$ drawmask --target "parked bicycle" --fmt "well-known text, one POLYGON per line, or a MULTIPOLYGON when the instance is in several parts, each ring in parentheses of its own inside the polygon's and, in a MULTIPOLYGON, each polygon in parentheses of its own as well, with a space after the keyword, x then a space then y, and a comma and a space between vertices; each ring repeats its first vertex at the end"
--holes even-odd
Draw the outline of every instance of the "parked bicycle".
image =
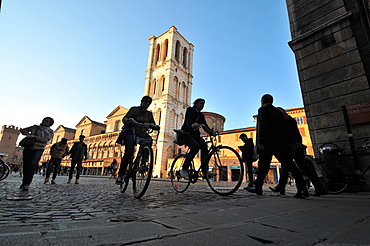
POLYGON ((244 166, 240 156, 236 150, 229 146, 217 145, 217 135, 220 134, 216 131, 211 134, 208 134, 209 140, 205 142, 210 144, 208 153, 204 160, 207 164, 207 169, 202 171, 202 175, 200 175, 200 169, 196 168, 193 160, 192 160, 189 171, 189 179, 187 180, 180 176, 180 172, 186 157, 190 150, 189 148, 186 154, 180 154, 176 156, 172 163, 169 174, 172 186, 176 192, 182 193, 186 191, 191 183, 194 184, 201 178, 206 180, 210 188, 217 194, 224 196, 232 194, 237 191, 243 181, 244 173, 244 166))
MULTIPOLYGON (((349 184, 358 185, 362 190, 366 182, 365 175, 370 168, 370 164, 362 171, 355 171, 347 162, 344 157, 350 157, 353 155, 347 155, 343 154, 343 149, 339 148, 336 144, 332 143, 324 143, 319 149, 320 154, 323 155, 323 160, 319 163, 322 168, 323 178, 328 190, 328 193, 333 194, 337 194, 343 192, 347 188, 349 184)), ((357 149, 357 156, 370 156, 370 139, 366 139, 361 147, 357 149)))
MULTIPOLYGON (((134 127, 134 139, 136 139, 136 142, 139 147, 134 161, 132 157, 132 159, 128 165, 128 169, 125 174, 122 185, 120 183, 120 190, 123 194, 125 192, 128 186, 130 177, 132 181, 133 193, 135 198, 141 198, 145 193, 148 188, 151 179, 153 168, 153 161, 154 163, 152 146, 153 142, 152 137, 148 138, 144 138, 136 137, 134 127)), ((142 128, 146 130, 147 134, 151 134, 154 130, 142 123, 135 123, 135 125, 142 128)), ((159 130, 157 130, 156 138, 154 141, 156 143, 158 138, 159 130)))
POLYGON ((10 168, 8 164, 2 159, 7 155, 5 154, 0 153, 0 181, 5 179, 9 174, 10 172, 10 168))

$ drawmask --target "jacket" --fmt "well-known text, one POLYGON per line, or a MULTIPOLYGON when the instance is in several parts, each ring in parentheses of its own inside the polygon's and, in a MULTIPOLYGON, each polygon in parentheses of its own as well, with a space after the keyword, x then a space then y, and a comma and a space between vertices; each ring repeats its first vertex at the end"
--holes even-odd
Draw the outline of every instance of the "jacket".
POLYGON ((50 127, 41 125, 34 125, 29 127, 21 129, 20 131, 22 135, 36 135, 36 141, 33 147, 30 148, 32 149, 44 149, 46 145, 50 142, 53 136, 53 131, 50 127))
POLYGON ((62 144, 61 142, 57 142, 51 146, 50 154, 52 158, 61 159, 68 154, 69 150, 68 144, 62 144))

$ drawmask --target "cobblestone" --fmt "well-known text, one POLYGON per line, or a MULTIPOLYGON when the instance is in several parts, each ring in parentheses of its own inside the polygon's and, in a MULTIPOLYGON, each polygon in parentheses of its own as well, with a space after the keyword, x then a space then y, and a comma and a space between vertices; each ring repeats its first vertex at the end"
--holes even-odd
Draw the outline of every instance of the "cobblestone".
POLYGON ((21 182, 21 177, 9 177, 0 183, 0 205, 3 209, 0 219, 0 225, 4 220, 9 222, 9 218, 22 222, 47 220, 51 222, 59 219, 85 220, 119 214, 125 211, 132 211, 144 209, 152 209, 186 205, 190 203, 197 204, 209 201, 224 200, 228 200, 241 195, 246 196, 245 192, 241 191, 231 196, 225 197, 221 197, 209 190, 206 182, 199 182, 191 186, 188 191, 182 194, 178 194, 173 190, 170 181, 160 181, 153 179, 145 196, 141 199, 134 199, 130 185, 124 194, 120 193, 119 186, 115 185, 113 180, 106 177, 100 177, 82 176, 80 179, 80 184, 67 184, 67 176, 57 176, 57 184, 53 185, 49 184, 43 184, 44 178, 40 175, 35 175, 29 191, 22 191, 18 188, 21 182))

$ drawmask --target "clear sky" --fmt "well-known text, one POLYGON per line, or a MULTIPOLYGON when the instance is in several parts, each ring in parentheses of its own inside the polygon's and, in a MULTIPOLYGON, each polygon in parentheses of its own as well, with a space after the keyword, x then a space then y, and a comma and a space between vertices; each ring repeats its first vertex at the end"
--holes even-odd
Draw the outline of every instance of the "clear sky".
POLYGON ((256 114, 263 94, 270 93, 275 97, 275 105, 286 108, 303 107, 294 55, 287 43, 291 40, 286 4, 284 0, 104 0, 3 0, 0 16, 0 78, 1 102, 0 125, 14 125, 21 128, 40 123, 43 117, 50 116, 55 119, 54 129, 60 125, 72 128, 86 115, 97 122, 104 122, 108 114, 119 105, 127 108, 138 105, 144 92, 145 74, 148 58, 150 35, 159 36, 173 26, 194 46, 192 101, 200 97, 207 99, 204 110, 221 114, 226 118, 225 130, 229 130, 254 126, 252 115, 256 114))

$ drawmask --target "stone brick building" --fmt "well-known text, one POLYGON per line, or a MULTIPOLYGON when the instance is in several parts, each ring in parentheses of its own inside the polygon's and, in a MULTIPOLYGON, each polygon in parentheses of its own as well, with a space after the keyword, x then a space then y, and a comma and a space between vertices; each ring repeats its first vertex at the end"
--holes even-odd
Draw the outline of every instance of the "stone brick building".
POLYGON ((342 107, 350 108, 356 105, 358 114, 362 119, 361 124, 352 124, 353 138, 356 146, 360 146, 363 139, 370 137, 370 130, 370 46, 369 1, 365 0, 286 0, 289 16, 292 41, 288 43, 295 54, 304 104, 311 136, 314 146, 315 153, 318 154, 318 147, 325 142, 334 142, 344 149, 346 153, 351 153, 342 107))

